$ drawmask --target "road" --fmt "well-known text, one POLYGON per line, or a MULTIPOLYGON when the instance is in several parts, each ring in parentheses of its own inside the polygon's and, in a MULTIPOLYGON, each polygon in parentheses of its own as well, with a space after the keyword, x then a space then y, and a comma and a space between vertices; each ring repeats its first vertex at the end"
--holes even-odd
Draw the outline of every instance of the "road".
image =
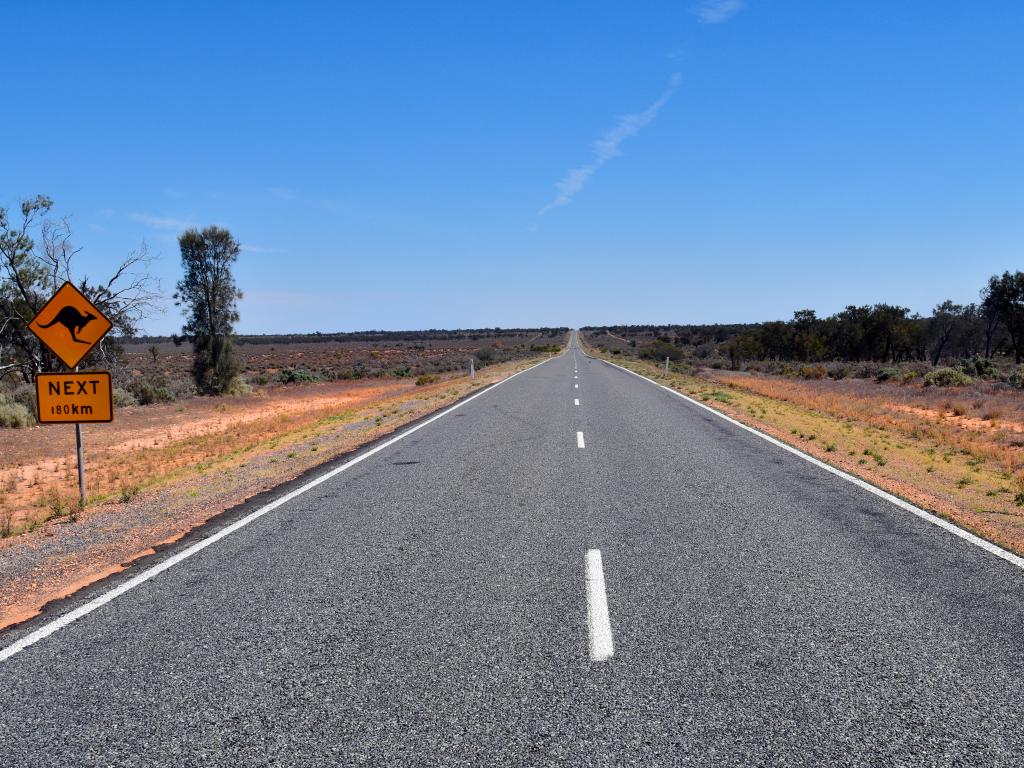
MULTIPOLYGON (((1024 570, 634 375, 583 355, 574 341, 569 351, 476 397, 323 481, 0 662, 0 766, 514 765, 1024 765, 1024 570)), ((39 622, 0 639, 2 648, 44 625, 39 622)))

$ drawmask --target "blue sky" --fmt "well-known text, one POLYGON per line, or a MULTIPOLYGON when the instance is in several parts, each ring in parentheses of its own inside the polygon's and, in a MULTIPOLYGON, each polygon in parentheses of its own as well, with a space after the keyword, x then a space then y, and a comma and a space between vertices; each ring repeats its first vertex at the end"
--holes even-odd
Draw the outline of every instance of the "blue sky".
MULTIPOLYGON (((5 10, 7 98, 0 205, 45 192, 73 219, 81 271, 99 276, 143 240, 159 258, 153 267, 169 296, 180 271, 176 237, 188 225, 227 225, 245 246, 236 273, 244 292, 239 330, 249 333, 445 327, 749 321, 786 317, 805 305, 828 314, 849 303, 893 302, 924 312, 946 297, 970 302, 990 273, 1024 267, 1024 6, 1018 2, 739 0, 627 3, 517 2, 511 3, 23 3, 5 10)), ((181 316, 173 307, 145 325, 154 334, 177 330, 181 316)))

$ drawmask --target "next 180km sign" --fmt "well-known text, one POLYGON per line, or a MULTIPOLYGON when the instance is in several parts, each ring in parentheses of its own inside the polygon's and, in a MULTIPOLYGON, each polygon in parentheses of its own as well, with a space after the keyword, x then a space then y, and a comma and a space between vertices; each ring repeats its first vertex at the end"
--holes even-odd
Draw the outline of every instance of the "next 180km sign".
POLYGON ((89 372, 85 373, 37 373, 36 382, 39 419, 40 423, 112 422, 112 387, 110 372, 89 372))

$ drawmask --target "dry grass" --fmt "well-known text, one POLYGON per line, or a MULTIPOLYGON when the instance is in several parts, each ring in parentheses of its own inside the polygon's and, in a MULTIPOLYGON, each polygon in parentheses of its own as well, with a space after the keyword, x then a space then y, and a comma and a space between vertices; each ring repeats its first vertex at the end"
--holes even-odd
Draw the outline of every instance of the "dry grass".
POLYGON ((916 385, 882 384, 861 380, 807 380, 706 370, 696 375, 665 373, 661 367, 644 361, 615 357, 613 361, 655 379, 821 459, 942 516, 1018 554, 1024 554, 1024 395, 986 384, 957 392, 955 402, 940 388, 924 388, 916 385))
MULTIPOLYGON (((190 426, 190 410, 172 405, 163 407, 179 412, 174 422, 154 437, 89 449, 87 467, 88 505, 129 502, 140 492, 232 470, 274 452, 281 480, 395 429, 535 361, 530 359, 486 367, 475 381, 463 375, 417 386, 410 381, 358 392, 358 397, 342 393, 335 397, 321 395, 317 385, 300 385, 290 390, 301 407, 282 411, 256 397, 226 400, 216 406, 217 419, 197 434, 190 426)), ((0 535, 7 536, 28 532, 58 517, 74 520, 77 513, 77 468, 73 456, 66 455, 0 469, 4 497, 0 509, 0 535)), ((50 428, 39 427, 30 437, 37 441, 52 442, 50 428)))

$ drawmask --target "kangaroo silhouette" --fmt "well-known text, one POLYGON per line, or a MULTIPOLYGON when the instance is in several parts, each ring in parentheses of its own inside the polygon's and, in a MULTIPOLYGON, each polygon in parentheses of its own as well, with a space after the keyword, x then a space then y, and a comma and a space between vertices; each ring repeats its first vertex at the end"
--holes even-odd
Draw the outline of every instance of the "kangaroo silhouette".
POLYGON ((90 342, 79 339, 77 335, 87 324, 97 317, 89 312, 82 314, 75 306, 68 305, 59 310, 54 319, 47 324, 39 324, 40 328, 49 328, 57 324, 64 326, 69 332, 73 341, 84 344, 89 344, 90 342))

